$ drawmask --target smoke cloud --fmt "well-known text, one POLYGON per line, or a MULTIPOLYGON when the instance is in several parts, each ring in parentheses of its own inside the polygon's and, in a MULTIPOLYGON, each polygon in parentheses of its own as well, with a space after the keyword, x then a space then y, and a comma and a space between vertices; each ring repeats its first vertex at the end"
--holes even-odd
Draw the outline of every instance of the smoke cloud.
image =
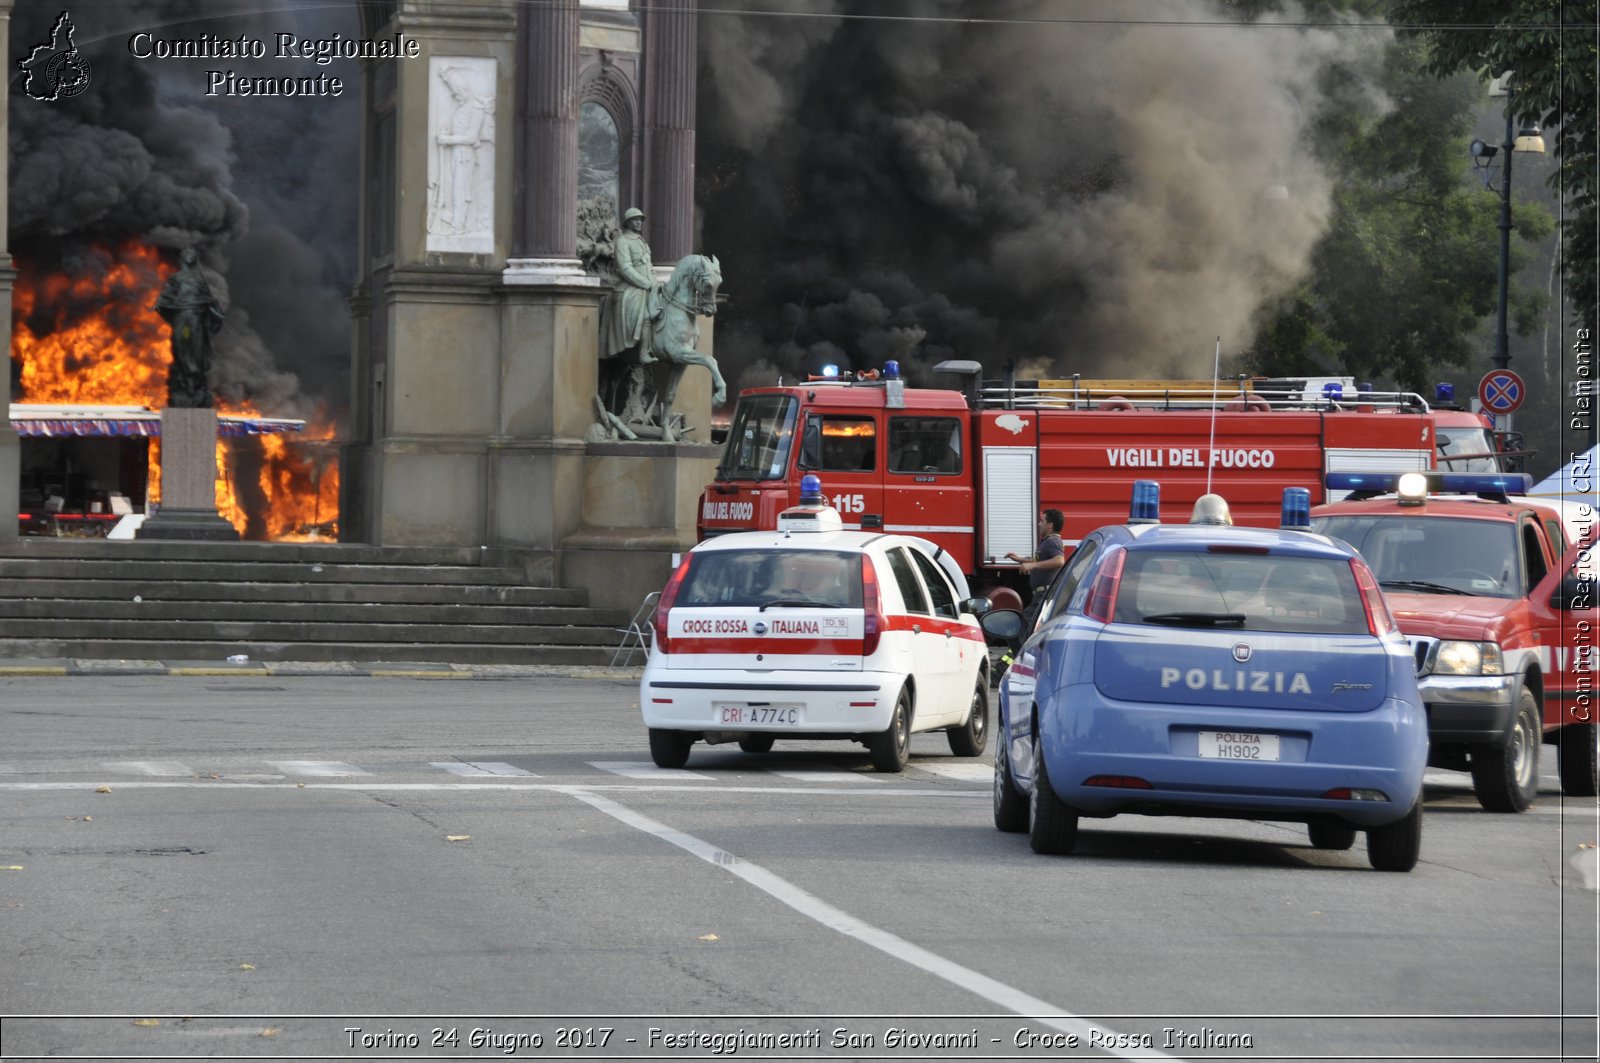
MULTIPOLYGON (((215 381, 223 398, 254 401, 267 415, 312 417, 322 410, 341 414, 347 402, 350 320, 344 301, 354 272, 359 82, 356 62, 344 60, 302 70, 274 60, 136 59, 127 42, 139 30, 170 38, 259 36, 285 31, 312 38, 359 35, 355 5, 265 10, 258 4, 165 0, 74 9, 75 43, 92 68, 90 84, 82 94, 48 103, 28 98, 14 77, 10 97, 10 251, 28 272, 97 280, 116 264, 116 248, 131 241, 154 245, 175 258, 176 249, 195 245, 229 314, 216 339, 215 381), (205 70, 221 65, 246 75, 326 72, 343 78, 348 88, 340 98, 205 97, 205 70)), ((19 0, 10 23, 14 53, 48 39, 61 4, 19 0)), ((103 307, 50 308, 56 317, 103 307)))
POLYGON ((1163 0, 1137 6, 1033 0, 832 0, 797 11, 794 0, 709 0, 702 18, 698 174, 702 248, 722 258, 730 304, 718 320, 718 355, 730 377, 748 386, 814 369, 825 360, 866 367, 895 356, 913 379, 931 383, 927 368, 945 358, 979 359, 993 375, 1012 361, 1021 376, 1209 377, 1216 336, 1228 351, 1247 342, 1252 311, 1300 277, 1330 214, 1330 183, 1311 158, 1303 135, 1317 118, 1328 72, 1366 63, 1380 37, 1367 30, 1241 24, 1218 6, 1163 0))

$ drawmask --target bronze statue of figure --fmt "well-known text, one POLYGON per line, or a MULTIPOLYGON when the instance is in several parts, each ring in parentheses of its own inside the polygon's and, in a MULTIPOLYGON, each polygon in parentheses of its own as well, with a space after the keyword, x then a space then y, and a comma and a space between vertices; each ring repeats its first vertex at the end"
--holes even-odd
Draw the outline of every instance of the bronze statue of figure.
POLYGON ((193 247, 182 249, 179 257, 180 267, 166 282, 155 304, 156 310, 171 327, 171 360, 168 378, 168 406, 174 408, 210 408, 214 404, 208 378, 212 358, 211 336, 220 329, 224 315, 199 266, 199 256, 193 247))
POLYGON ((638 346, 640 363, 647 364, 655 360, 645 343, 650 327, 661 312, 660 285, 654 274, 651 250, 642 233, 645 217, 641 209, 633 207, 625 211, 622 230, 615 239, 614 264, 618 277, 613 294, 602 311, 602 357, 610 357, 638 346))

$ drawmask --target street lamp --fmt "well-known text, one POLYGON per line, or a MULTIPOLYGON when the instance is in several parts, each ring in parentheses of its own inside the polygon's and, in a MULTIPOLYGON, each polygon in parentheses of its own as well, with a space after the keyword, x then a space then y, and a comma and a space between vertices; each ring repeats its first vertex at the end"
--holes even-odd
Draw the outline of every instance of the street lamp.
POLYGON ((1510 86, 1510 72, 1491 82, 1490 96, 1506 96, 1504 143, 1498 148, 1481 140, 1473 140, 1470 150, 1476 167, 1484 171, 1485 186, 1489 188, 1492 175, 1491 161, 1497 154, 1501 155, 1503 172, 1499 191, 1501 200, 1499 280, 1496 349, 1493 360, 1495 368, 1507 369, 1510 361, 1507 315, 1509 276, 1510 238, 1512 227, 1512 162, 1515 153, 1544 153, 1545 145, 1538 123, 1530 119, 1524 121, 1519 131, 1515 127, 1514 91, 1510 86))

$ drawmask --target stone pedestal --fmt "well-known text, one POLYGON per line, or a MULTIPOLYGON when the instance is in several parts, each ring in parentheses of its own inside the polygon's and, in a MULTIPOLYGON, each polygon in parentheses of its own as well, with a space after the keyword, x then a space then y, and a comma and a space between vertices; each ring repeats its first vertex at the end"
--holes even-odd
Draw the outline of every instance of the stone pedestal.
POLYGON ((583 462, 582 526, 563 542, 562 573, 564 586, 586 588, 595 607, 634 609, 648 592, 661 590, 671 572, 671 554, 686 551, 694 545, 695 509, 704 486, 712 480, 722 448, 704 444, 616 443, 589 443, 583 462))
POLYGON ((169 408, 161 410, 161 501, 159 511, 145 520, 135 534, 139 539, 238 540, 238 531, 217 512, 215 484, 216 474, 217 417, 214 409, 169 408))

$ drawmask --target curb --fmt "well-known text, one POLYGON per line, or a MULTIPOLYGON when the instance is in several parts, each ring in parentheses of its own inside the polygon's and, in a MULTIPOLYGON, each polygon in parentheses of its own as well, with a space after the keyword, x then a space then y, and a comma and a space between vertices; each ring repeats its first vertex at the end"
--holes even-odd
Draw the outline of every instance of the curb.
POLYGON ((555 665, 447 664, 426 662, 243 662, 65 659, 0 662, 0 679, 44 677, 129 676, 292 678, 354 677, 436 680, 564 678, 636 682, 642 677, 643 667, 559 666, 555 665))

